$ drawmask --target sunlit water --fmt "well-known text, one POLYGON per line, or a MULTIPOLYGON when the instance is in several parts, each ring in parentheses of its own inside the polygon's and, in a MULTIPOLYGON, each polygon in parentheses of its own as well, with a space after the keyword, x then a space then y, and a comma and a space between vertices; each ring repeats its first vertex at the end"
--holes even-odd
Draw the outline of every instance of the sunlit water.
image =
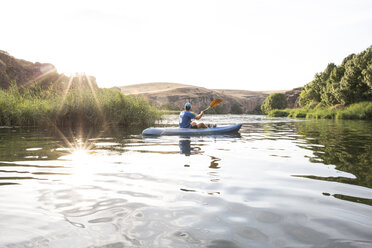
MULTIPOLYGON (((302 121, 283 118, 269 118, 261 116, 205 116, 203 121, 220 125, 243 122, 239 135, 204 137, 173 137, 143 138, 139 131, 129 131, 122 129, 92 132, 77 132, 12 128, 0 128, 0 247, 227 247, 372 247, 372 123, 359 121, 302 121)), ((170 126, 177 124, 177 116, 170 116, 160 124, 170 126)))

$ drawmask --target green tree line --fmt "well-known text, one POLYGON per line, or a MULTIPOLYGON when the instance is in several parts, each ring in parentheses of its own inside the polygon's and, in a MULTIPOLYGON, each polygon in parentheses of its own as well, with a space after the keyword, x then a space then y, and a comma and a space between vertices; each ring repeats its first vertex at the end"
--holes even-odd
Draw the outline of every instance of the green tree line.
POLYGON ((339 104, 346 105, 364 101, 372 101, 372 46, 358 54, 352 54, 346 57, 339 66, 335 65, 334 63, 330 63, 323 72, 316 74, 314 79, 304 87, 300 95, 299 103, 301 107, 311 108, 328 107, 339 104))

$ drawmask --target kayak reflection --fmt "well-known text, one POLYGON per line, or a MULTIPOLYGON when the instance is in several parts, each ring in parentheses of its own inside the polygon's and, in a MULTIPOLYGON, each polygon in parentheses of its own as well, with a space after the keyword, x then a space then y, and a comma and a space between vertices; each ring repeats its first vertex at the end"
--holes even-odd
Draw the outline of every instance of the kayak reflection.
POLYGON ((193 154, 193 155, 196 154, 201 153, 201 148, 196 146, 192 147, 191 146, 191 138, 189 137, 181 137, 179 141, 180 154, 184 154, 185 156, 189 156, 193 154))
MULTIPOLYGON (((180 154, 184 154, 186 156, 195 155, 193 154, 198 154, 202 153, 201 148, 198 146, 192 146, 191 143, 191 136, 180 136, 179 142, 180 154)), ((214 138, 214 140, 220 139, 233 138, 241 138, 241 137, 240 133, 236 133, 232 134, 217 135, 203 136, 209 138, 214 138)))

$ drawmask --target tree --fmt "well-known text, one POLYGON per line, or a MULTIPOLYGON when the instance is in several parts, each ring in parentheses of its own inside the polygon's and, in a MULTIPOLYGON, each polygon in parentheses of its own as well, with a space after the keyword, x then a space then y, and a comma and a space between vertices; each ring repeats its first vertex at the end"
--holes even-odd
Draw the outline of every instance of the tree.
POLYGON ((364 75, 364 80, 369 87, 372 88, 372 62, 366 69, 362 71, 363 77, 364 75))
POLYGON ((314 80, 305 86, 303 91, 301 93, 299 102, 302 107, 316 104, 324 101, 334 101, 330 94, 331 88, 328 86, 331 76, 336 73, 337 66, 333 63, 329 63, 324 72, 316 74, 314 80))
POLYGON ((371 100, 371 89, 367 83, 363 79, 362 71, 364 66, 366 66, 365 61, 362 60, 361 56, 357 56, 350 60, 345 64, 345 72, 340 82, 340 99, 341 103, 347 105, 358 102, 362 101, 371 100))
POLYGON ((235 103, 231 106, 230 113, 233 114, 243 114, 243 111, 241 107, 236 103, 235 103))
POLYGON ((321 73, 317 73, 312 81, 306 85, 300 95, 299 103, 301 107, 305 107, 310 108, 316 106, 332 106, 338 104, 342 104, 347 105, 363 101, 372 101, 372 46, 371 46, 359 54, 352 54, 346 57, 338 67, 332 63, 328 64, 327 68, 321 73))
MULTIPOLYGON (((334 68, 327 81, 325 93, 321 96, 321 101, 327 106, 332 106, 340 103, 341 102, 339 97, 338 97, 340 90, 340 82, 344 74, 345 70, 344 64, 334 68)), ((345 64, 346 62, 344 58, 345 64)))
POLYGON ((265 100, 261 107, 261 111, 262 110, 264 114, 265 112, 266 114, 270 111, 274 109, 283 109, 287 107, 288 103, 285 94, 279 93, 276 93, 269 95, 265 100))
POLYGON ((262 115, 263 113, 261 109, 261 104, 257 104, 255 108, 249 113, 251 114, 255 114, 262 115))

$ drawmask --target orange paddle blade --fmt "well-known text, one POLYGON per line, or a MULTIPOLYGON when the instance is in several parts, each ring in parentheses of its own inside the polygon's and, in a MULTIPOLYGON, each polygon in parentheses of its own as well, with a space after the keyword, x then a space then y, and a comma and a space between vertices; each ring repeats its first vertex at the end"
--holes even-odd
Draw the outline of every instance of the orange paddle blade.
POLYGON ((217 98, 210 103, 210 107, 214 107, 218 105, 218 104, 222 102, 222 100, 218 98, 217 98))

